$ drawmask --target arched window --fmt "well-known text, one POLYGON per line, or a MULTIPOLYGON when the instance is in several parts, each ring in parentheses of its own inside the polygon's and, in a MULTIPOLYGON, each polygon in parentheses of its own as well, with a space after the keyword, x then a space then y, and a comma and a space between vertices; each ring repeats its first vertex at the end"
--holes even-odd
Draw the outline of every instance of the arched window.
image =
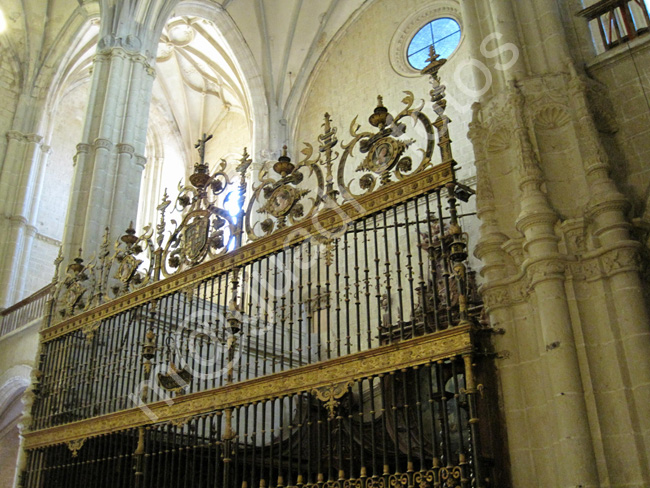
POLYGON ((446 58, 453 53, 460 41, 461 37, 460 25, 454 19, 447 17, 442 17, 431 21, 422 27, 413 37, 408 45, 407 56, 409 64, 415 69, 420 70, 426 66, 429 53, 429 48, 432 44, 436 51, 441 57, 446 58))

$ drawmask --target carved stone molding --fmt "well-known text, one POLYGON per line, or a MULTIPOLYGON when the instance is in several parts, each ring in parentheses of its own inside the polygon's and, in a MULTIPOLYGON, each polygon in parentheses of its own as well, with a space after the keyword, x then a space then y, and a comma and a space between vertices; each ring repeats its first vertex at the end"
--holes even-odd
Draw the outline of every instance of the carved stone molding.
POLYGON ((603 256, 602 260, 605 273, 609 276, 622 272, 631 271, 640 271, 642 262, 638 250, 634 249, 617 249, 603 256))
POLYGON ((129 55, 134 55, 142 57, 142 56, 139 52, 142 46, 141 40, 137 37, 133 35, 129 35, 124 38, 109 34, 100 39, 97 44, 97 52, 102 55, 107 54, 113 54, 123 52, 129 55))
POLYGON ((584 219, 571 219, 563 222, 560 226, 560 230, 563 240, 566 253, 570 255, 579 255, 587 251, 587 241, 588 237, 584 219))
POLYGON ((502 244, 502 248, 513 260, 517 266, 521 266, 524 260, 524 247, 523 249, 524 242, 524 238, 514 238, 510 239, 502 244))
POLYGON ((141 155, 135 155, 135 164, 142 168, 143 170, 145 167, 147 162, 147 158, 145 156, 141 155))
POLYGON ((512 142, 511 135, 512 137, 512 131, 504 126, 500 125, 490 131, 487 140, 487 151, 491 153, 501 152, 507 149, 511 146, 512 142))

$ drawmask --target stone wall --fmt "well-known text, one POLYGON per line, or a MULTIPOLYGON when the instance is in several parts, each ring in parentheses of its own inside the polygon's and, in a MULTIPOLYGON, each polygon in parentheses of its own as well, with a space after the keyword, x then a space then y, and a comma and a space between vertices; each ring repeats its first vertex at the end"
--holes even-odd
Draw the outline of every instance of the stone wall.
POLYGON ((650 192, 650 94, 650 37, 645 36, 625 45, 617 47, 597 57, 588 67, 589 74, 607 87, 608 100, 593 101, 610 109, 610 117, 602 120, 602 127, 611 142, 608 146, 614 167, 614 175, 633 204, 634 216, 650 221, 650 192))

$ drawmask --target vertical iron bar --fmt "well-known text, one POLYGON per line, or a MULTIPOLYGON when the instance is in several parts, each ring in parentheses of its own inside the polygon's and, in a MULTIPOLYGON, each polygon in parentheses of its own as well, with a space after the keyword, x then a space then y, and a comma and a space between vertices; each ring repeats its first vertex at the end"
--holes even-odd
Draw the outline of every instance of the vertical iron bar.
MULTIPOLYGON (((322 289, 321 270, 321 250, 318 248, 316 256, 316 270, 317 274, 316 279, 316 295, 312 301, 311 306, 316 317, 317 327, 317 355, 318 361, 322 360, 322 349, 323 336, 321 328, 322 324, 321 318, 322 314, 321 306, 322 300, 322 294, 321 287, 322 289)), ((328 350, 326 350, 326 354, 328 354, 328 350)))
MULTIPOLYGON (((365 450, 364 429, 365 411, 363 389, 363 383, 364 379, 360 379, 357 384, 357 388, 359 400, 359 410, 358 417, 359 421, 358 426, 359 451, 360 469, 360 476, 365 476, 367 471, 365 456, 365 450)), ((374 471, 374 466, 371 466, 371 471, 374 471)), ((371 445, 371 448, 374 452, 374 446, 371 445)), ((352 471, 349 475, 352 476, 352 471)), ((370 424, 372 427, 372 420, 370 424)), ((351 429, 352 431, 352 424, 351 429)))
MULTIPOLYGON (((277 344, 278 329, 282 329, 280 331, 282 341, 284 337, 283 332, 283 327, 279 327, 277 322, 278 312, 278 289, 277 285, 278 271, 283 265, 278 266, 279 254, 281 253, 275 253, 270 261, 275 264, 273 271, 273 288, 271 291, 273 298, 271 312, 272 312, 273 324, 272 328, 273 332, 272 350, 270 355, 271 363, 271 371, 273 374, 276 370, 277 356, 278 355, 277 344)), ((269 483, 273 483, 273 478, 269 476, 269 483)))
MULTIPOLYGON (((391 342, 390 326, 392 325, 390 310, 391 309, 390 302, 389 286, 388 282, 386 291, 387 299, 386 324, 382 323, 382 304, 381 281, 379 250, 377 220, 377 216, 375 213, 372 217, 373 221, 373 232, 375 271, 375 292, 377 316, 376 321, 377 327, 380 333, 380 342, 381 340, 381 332, 385 326, 388 332, 387 337, 388 342, 391 342)), ((372 322, 368 321, 369 329, 372 322)))
POLYGON ((414 277, 412 257, 413 257, 413 250, 411 246, 411 224, 409 220, 409 213, 408 202, 404 202, 402 206, 404 210, 404 220, 406 244, 407 253, 406 256, 407 261, 406 265, 407 273, 407 278, 409 290, 410 306, 412 320, 411 321, 411 337, 415 337, 416 335, 414 310, 415 312, 414 283, 414 277))
POLYGON ((396 390, 397 388, 395 371, 390 371, 388 378, 388 382, 390 385, 390 392, 391 396, 390 401, 390 408, 392 416, 392 420, 394 431, 394 465, 393 472, 397 474, 401 472, 400 467, 399 456, 400 452, 399 435, 400 430, 399 427, 397 413, 398 406, 397 401, 397 394, 396 390))
MULTIPOLYGON (((407 378, 407 370, 402 369, 401 372, 403 401, 402 410, 406 429, 407 459, 407 472, 412 473, 414 469, 413 466, 411 427, 408 394, 407 390, 409 385, 407 378)), ((409 370, 408 372, 411 373, 417 378, 417 371, 409 370)), ((416 390, 420 387, 416 382, 415 388, 416 390)))
POLYGON ((247 265, 248 273, 248 295, 247 293, 248 307, 247 317, 244 322, 246 329, 246 362, 245 366, 246 370, 245 380, 251 379, 250 373, 251 353, 251 341, 253 318, 253 299, 254 267, 255 263, 254 262, 247 265))
MULTIPOLYGON (((431 249, 429 251, 429 256, 430 266, 432 273, 432 290, 431 290, 434 303, 433 308, 435 327, 436 331, 442 329, 440 314, 440 300, 438 288, 438 261, 441 256, 435 256, 435 251, 433 247, 434 239, 436 238, 431 222, 432 213, 430 203, 430 194, 425 195, 428 232, 431 249)), ((439 198, 439 189, 436 193, 439 198)), ((440 222, 441 227, 445 222, 440 222)))
MULTIPOLYGON (((333 243, 335 251, 335 271, 334 275, 335 277, 334 290, 336 298, 335 302, 336 326, 336 357, 341 357, 341 302, 340 304, 341 297, 340 280, 339 257, 339 245, 342 239, 338 238, 333 243)), ((327 293, 328 301, 328 305, 332 298, 330 292, 327 293)), ((329 326, 328 329, 331 329, 331 322, 329 316, 327 322, 329 326)), ((348 331, 346 341, 347 344, 349 341, 349 329, 348 331)), ((349 328, 349 321, 346 321, 348 326, 349 328)))
MULTIPOLYGON (((402 261, 400 243, 399 229, 397 213, 397 204, 393 208, 393 220, 395 243, 396 269, 397 282, 398 302, 399 306, 398 313, 398 319, 400 323, 400 335, 401 339, 405 339, 404 312, 402 277, 402 267, 401 265, 402 261)), ((410 249, 407 244, 407 259, 410 259, 410 249)), ((405 217, 405 221, 407 218, 407 209, 405 205, 403 205, 405 217)), ((405 234, 408 235, 408 227, 405 227, 405 234)), ((407 265, 407 272, 408 270, 408 263, 407 265)))
POLYGON ((262 271, 262 260, 259 260, 258 263, 257 284, 257 293, 256 298, 257 302, 256 309, 257 321, 256 334, 255 357, 255 362, 254 377, 258 377, 259 373, 259 364, 260 342, 260 337, 262 328, 260 321, 262 316, 261 307, 262 296, 261 293, 262 271))
POLYGON ((470 354, 464 354, 463 358, 465 369, 465 375, 466 391, 469 413, 469 424, 473 461, 473 467, 475 483, 477 488, 482 488, 484 484, 481 461, 481 455, 479 433, 478 423, 479 421, 477 403, 477 396, 478 390, 473 372, 472 357, 470 354))
POLYGON ((445 388, 445 383, 443 377, 443 369, 444 365, 442 360, 440 360, 435 363, 437 391, 440 397, 440 415, 439 420, 441 425, 443 445, 443 450, 445 458, 444 461, 448 467, 452 465, 451 452, 451 444, 449 428, 449 423, 447 405, 447 400, 445 388))
MULTIPOLYGON (((282 249, 282 265, 278 268, 281 274, 281 290, 280 313, 280 319, 281 339, 279 355, 280 357, 280 371, 284 370, 284 358, 286 353, 285 344, 285 334, 287 329, 286 324, 287 319, 286 312, 286 297, 287 293, 286 284, 287 263, 286 258, 286 250, 282 249)), ((289 353, 291 350, 289 338, 289 353)), ((276 288, 276 296, 278 292, 276 288)))
POLYGON ((449 279, 450 273, 448 259, 448 252, 447 245, 445 241, 445 229, 441 197, 440 191, 436 192, 439 229, 439 235, 441 248, 443 272, 443 276, 445 291, 445 300, 447 320, 447 327, 451 327, 452 325, 450 284, 449 279))
MULTIPOLYGON (((268 344, 269 316, 269 308, 270 304, 269 295, 269 290, 270 284, 269 277, 271 262, 271 260, 268 256, 265 260, 266 266, 266 274, 264 284, 265 284, 264 309, 264 328, 265 332, 264 336, 263 361, 262 374, 267 375, 267 366, 268 358, 273 356, 269 352, 267 348, 268 344)), ((275 330, 273 327, 272 332, 275 341, 275 330)))
POLYGON ((387 429, 387 419, 386 417, 388 414, 386 406, 386 391, 384 379, 384 375, 380 374, 377 379, 378 379, 381 395, 382 410, 381 408, 382 427, 381 432, 382 430, 382 445, 383 467, 383 475, 388 475, 389 473, 387 441, 386 437, 387 429))
POLYGON ((418 442, 418 457, 420 462, 419 466, 419 470, 423 472, 425 471, 424 428, 423 424, 422 401, 422 397, 421 386, 423 383, 421 379, 423 368, 416 365, 413 370, 413 374, 415 378, 415 386, 416 414, 418 442))
MULTIPOLYGON (((289 322, 289 340, 288 344, 289 360, 289 369, 293 369, 293 358, 295 346, 294 337, 294 321, 295 307, 294 309, 295 301, 294 297, 295 291, 295 265, 296 261, 295 256, 295 246, 290 247, 291 255, 289 262, 290 264, 290 278, 291 280, 289 290, 289 310, 288 314, 289 322)), ((289 469, 289 476, 291 476, 291 472, 289 469)))
MULTIPOLYGON (((338 243, 342 243, 343 247, 342 251, 344 255, 344 275, 343 277, 345 294, 344 292, 345 313, 344 313, 346 328, 346 333, 345 344, 346 354, 350 354, 352 351, 352 339, 350 309, 350 286, 349 249, 348 236, 349 228, 345 231, 342 242, 339 237, 338 243)), ((338 268, 339 258, 337 245, 337 253, 336 260, 338 273, 338 268)), ((340 327, 341 320, 340 317, 336 319, 339 327, 340 327)), ((337 292, 338 294, 339 287, 338 276, 337 279, 337 292)))
POLYGON ((303 337, 305 331, 309 332, 305 326, 303 316, 305 312, 304 301, 303 270, 305 262, 304 259, 304 251, 306 244, 303 242, 299 247, 298 269, 297 308, 298 320, 297 318, 298 328, 298 345, 297 349, 298 355, 298 366, 302 366, 304 362, 303 345, 303 337))
MULTIPOLYGON (((355 289, 354 294, 355 300, 356 324, 355 322, 357 343, 357 352, 361 351, 362 346, 361 345, 361 295, 359 269, 358 240, 358 235, 360 231, 358 228, 358 221, 354 221, 353 226, 354 258, 354 281, 355 289)), ((348 268, 347 261, 346 262, 346 268, 348 268)), ((350 320, 349 315, 347 320, 350 320)))

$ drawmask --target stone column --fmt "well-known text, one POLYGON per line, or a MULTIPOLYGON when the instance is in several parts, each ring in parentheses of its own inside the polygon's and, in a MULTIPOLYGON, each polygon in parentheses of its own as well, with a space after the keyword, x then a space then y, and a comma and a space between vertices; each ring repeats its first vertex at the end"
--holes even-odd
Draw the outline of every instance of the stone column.
POLYGON ((9 306, 23 298, 24 286, 33 240, 37 232, 36 219, 49 147, 43 144, 43 139, 41 135, 13 130, 7 133, 8 144, 4 162, 0 176, 0 215, 3 221, 3 231, 0 235, 0 284, 0 309, 9 306))
POLYGON ((476 254, 484 263, 482 293, 492 325, 506 331, 494 339, 507 431, 514 486, 647 487, 649 476, 650 416, 646 414, 650 398, 650 328, 640 272, 640 242, 634 240, 628 215, 629 204, 609 174, 610 168, 589 102, 603 90, 576 69, 570 58, 575 50, 568 40, 559 10, 567 7, 553 0, 520 0, 489 3, 490 20, 478 15, 476 31, 492 29, 502 35, 487 46, 495 54, 509 42, 515 44, 521 53, 521 61, 499 77, 498 66, 485 61, 497 81, 476 107, 470 132, 476 158, 478 182, 477 211, 482 223, 476 254), (524 28, 514 31, 513 15, 524 28), (559 184, 570 180, 570 189, 559 184))
POLYGON ((641 243, 632 239, 630 232, 631 225, 626 216, 629 204, 609 175, 610 167, 606 152, 600 141, 594 121, 589 111, 586 80, 569 65, 572 76, 570 87, 574 109, 578 118, 577 128, 584 169, 590 191, 586 214, 591 224, 596 249, 590 253, 600 261, 604 274, 599 281, 583 285, 589 292, 587 300, 592 302, 591 306, 610 319, 605 321, 595 321, 583 328, 586 349, 593 380, 595 400, 600 421, 600 430, 610 478, 616 481, 624 479, 642 485, 649 480, 650 455, 647 448, 650 444, 650 417, 647 413, 650 402, 650 322, 644 298, 643 284, 640 278, 641 243))
POLYGON ((111 239, 116 239, 136 217, 142 171, 145 163, 144 153, 150 100, 155 72, 153 66, 158 40, 163 26, 178 0, 128 0, 116 3, 104 0, 100 2, 101 15, 100 38, 94 60, 91 89, 82 142, 77 146, 74 175, 64 237, 64 255, 67 261, 82 248, 85 256, 91 256, 100 244, 105 227, 109 227, 111 239))
POLYGON ((524 236, 524 247, 527 257, 523 266, 530 280, 530 286, 537 304, 539 326, 542 343, 536 346, 545 348, 540 355, 548 376, 543 374, 537 387, 548 392, 547 406, 555 412, 555 425, 539 427, 555 431, 557 447, 555 454, 556 465, 551 468, 558 478, 569 485, 598 486, 598 479, 585 401, 570 312, 564 285, 565 262, 558 249, 558 238, 554 229, 558 217, 541 188, 544 181, 543 175, 531 144, 524 116, 524 98, 515 87, 511 95, 514 103, 515 123, 515 134, 519 144, 521 163, 520 175, 521 209, 516 224, 518 229, 524 236))

